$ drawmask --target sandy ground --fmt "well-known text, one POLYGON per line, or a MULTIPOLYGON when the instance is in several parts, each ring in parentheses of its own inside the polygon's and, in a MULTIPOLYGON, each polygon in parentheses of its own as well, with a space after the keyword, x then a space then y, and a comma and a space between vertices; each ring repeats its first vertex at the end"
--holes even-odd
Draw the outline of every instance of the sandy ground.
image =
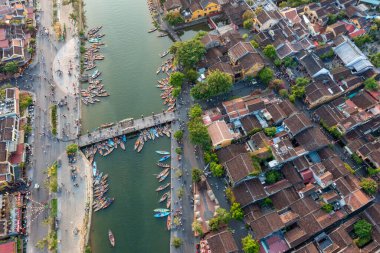
POLYGON ((81 152, 79 152, 77 161, 72 167, 68 164, 68 160, 66 154, 63 154, 60 158, 62 162, 62 165, 58 172, 58 184, 61 189, 60 193, 57 194, 58 200, 58 210, 59 228, 58 232, 59 248, 58 252, 82 253, 86 234, 87 224, 85 223, 86 207, 89 203, 88 199, 91 189, 91 165, 81 152), (71 176, 71 168, 76 168, 77 174, 75 181, 72 181, 71 176), (73 185, 77 183, 78 187, 73 185))

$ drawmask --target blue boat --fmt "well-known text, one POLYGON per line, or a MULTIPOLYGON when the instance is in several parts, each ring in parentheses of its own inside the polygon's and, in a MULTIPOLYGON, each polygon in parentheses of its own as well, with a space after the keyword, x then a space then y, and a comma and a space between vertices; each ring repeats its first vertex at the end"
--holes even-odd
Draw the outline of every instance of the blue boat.
POLYGON ((159 138, 159 135, 156 129, 154 128, 153 127, 153 132, 156 137, 159 138))
POLYGON ((154 217, 158 218, 165 217, 171 214, 169 213, 171 212, 162 212, 154 214, 154 217))
POLYGON ((111 148, 112 147, 114 146, 114 141, 112 139, 108 139, 108 144, 111 148))
POLYGON ((97 171, 97 166, 95 160, 93 163, 93 175, 95 178, 97 171))
POLYGON ((150 129, 149 130, 151 137, 151 139, 155 140, 153 139, 155 139, 155 135, 153 129, 152 128, 150 129))
POLYGON ((160 160, 159 158, 159 162, 161 162, 165 161, 170 158, 170 155, 167 155, 163 156, 160 160))
POLYGON ((126 135, 123 135, 122 138, 122 139, 125 143, 127 140, 126 135))

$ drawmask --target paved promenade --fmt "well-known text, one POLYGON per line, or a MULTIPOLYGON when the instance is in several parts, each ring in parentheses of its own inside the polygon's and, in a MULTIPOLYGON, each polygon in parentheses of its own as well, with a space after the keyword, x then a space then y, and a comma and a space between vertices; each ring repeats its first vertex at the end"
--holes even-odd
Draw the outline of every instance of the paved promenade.
POLYGON ((135 132, 162 124, 169 123, 174 120, 176 116, 174 112, 167 112, 165 113, 156 114, 151 116, 138 119, 129 119, 123 120, 109 127, 105 128, 100 128, 90 133, 83 135, 79 137, 78 146, 83 147, 115 137, 125 134, 130 134, 135 132))

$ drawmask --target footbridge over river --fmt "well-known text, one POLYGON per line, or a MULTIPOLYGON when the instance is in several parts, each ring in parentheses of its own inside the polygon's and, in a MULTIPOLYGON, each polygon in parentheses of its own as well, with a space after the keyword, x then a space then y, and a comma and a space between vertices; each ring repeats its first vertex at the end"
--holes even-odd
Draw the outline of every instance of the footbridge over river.
POLYGON ((127 134, 132 134, 139 131, 156 126, 172 122, 176 117, 174 112, 166 112, 158 114, 153 114, 147 117, 142 117, 138 119, 129 118, 122 120, 118 122, 105 127, 100 127, 93 131, 83 135, 79 137, 78 144, 80 147, 84 147, 90 145, 112 138, 122 135, 127 134))

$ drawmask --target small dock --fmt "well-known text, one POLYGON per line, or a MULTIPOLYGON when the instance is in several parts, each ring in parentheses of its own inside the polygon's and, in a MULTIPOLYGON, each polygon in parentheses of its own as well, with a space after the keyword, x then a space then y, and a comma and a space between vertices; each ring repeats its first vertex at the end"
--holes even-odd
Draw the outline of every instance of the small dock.
POLYGON ((130 118, 122 120, 116 123, 109 127, 99 128, 92 132, 83 135, 79 137, 78 144, 81 148, 87 146, 112 138, 126 134, 127 135, 149 128, 172 122, 176 117, 175 112, 165 112, 158 114, 152 114, 151 116, 145 117, 142 116, 141 118, 137 119, 130 118))

